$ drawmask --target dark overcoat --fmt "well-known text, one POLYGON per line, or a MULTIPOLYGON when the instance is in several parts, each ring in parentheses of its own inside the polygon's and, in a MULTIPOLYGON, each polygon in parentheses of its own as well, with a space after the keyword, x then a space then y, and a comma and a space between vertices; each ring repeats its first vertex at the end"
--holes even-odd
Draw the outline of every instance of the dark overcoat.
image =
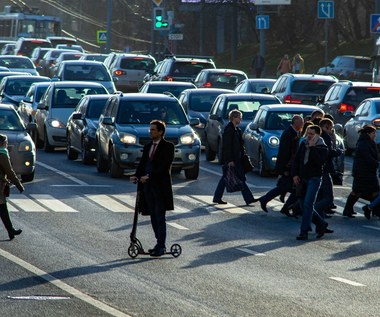
POLYGON ((290 126, 284 130, 280 138, 279 149, 275 169, 280 175, 284 175, 285 172, 291 172, 291 167, 295 157, 299 144, 299 137, 297 133, 292 126, 290 126))
POLYGON ((355 154, 352 171, 353 179, 352 189, 354 193, 359 194, 367 194, 377 192, 379 191, 379 185, 377 177, 377 172, 379 164, 378 161, 378 154, 377 150, 376 143, 370 139, 369 135, 363 132, 359 137, 356 147, 355 154))
MULTIPOLYGON (((150 163, 149 152, 153 143, 152 141, 144 146, 142 158, 137 168, 135 175, 138 179, 146 175, 147 163, 152 164, 149 174, 149 184, 154 190, 158 191, 163 202, 166 210, 173 210, 174 208, 171 174, 171 166, 174 159, 174 144, 163 139, 161 139, 155 151, 152 161, 150 163)), ((141 186, 145 186, 140 183, 139 184, 138 190, 142 190, 141 186)))
POLYGON ((229 122, 226 126, 223 132, 222 139, 222 164, 226 164, 230 162, 234 162, 242 165, 242 158, 245 153, 244 144, 242 136, 241 129, 234 126, 232 122, 229 122))

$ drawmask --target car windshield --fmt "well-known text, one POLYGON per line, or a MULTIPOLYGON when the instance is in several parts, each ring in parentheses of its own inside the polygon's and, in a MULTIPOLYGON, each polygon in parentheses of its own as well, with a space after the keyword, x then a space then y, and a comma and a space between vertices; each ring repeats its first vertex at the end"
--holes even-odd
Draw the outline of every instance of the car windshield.
POLYGON ((43 81, 41 80, 36 80, 36 78, 24 79, 19 78, 15 79, 9 79, 6 84, 6 86, 4 90, 6 94, 11 95, 26 95, 30 87, 34 82, 39 81, 43 81))
POLYGON ((275 98, 271 99, 267 99, 245 100, 230 100, 228 101, 224 117, 226 120, 228 117, 229 112, 235 109, 241 111, 243 116, 243 120, 252 120, 260 106, 263 105, 274 104, 278 104, 279 102, 275 98))
POLYGON ((12 69, 18 68, 19 69, 33 69, 34 67, 33 63, 28 59, 24 58, 1 58, 0 61, 0 66, 6 67, 12 69))
POLYGON ((173 65, 172 72, 173 76, 180 77, 196 77, 196 76, 202 69, 215 68, 209 63, 189 62, 177 62, 173 65))
POLYGON ((276 111, 270 111, 267 113, 264 130, 284 130, 286 129, 290 126, 293 116, 297 114, 302 116, 303 117, 309 116, 311 113, 311 111, 306 111, 302 112, 298 111, 288 111, 284 112, 276 111))
POLYGON ((101 99, 91 100, 88 105, 87 108, 87 110, 86 117, 92 119, 98 119, 100 116, 108 99, 109 98, 104 98, 106 99, 101 99))
POLYGON ((99 94, 108 94, 104 87, 87 87, 57 87, 54 92, 54 101, 51 106, 53 108, 75 108, 82 97, 86 95, 99 94))
POLYGON ((102 64, 98 65, 82 65, 76 64, 78 65, 65 65, 64 70, 64 74, 63 78, 66 80, 77 80, 82 81, 80 80, 99 81, 111 81, 111 78, 105 67, 102 64))
POLYGON ((190 101, 188 105, 188 108, 194 111, 201 112, 209 112, 211 108, 212 105, 217 97, 220 93, 213 93, 211 94, 197 94, 191 95, 190 101))
POLYGON ((45 92, 47 90, 48 86, 43 86, 45 87, 39 87, 36 89, 35 98, 35 102, 39 103, 38 102, 42 99, 41 98, 45 92))
POLYGON ((344 98, 343 103, 346 103, 351 105, 358 106, 364 99, 376 97, 380 97, 380 87, 351 87, 347 92, 344 98))
POLYGON ((224 87, 233 88, 240 82, 246 78, 244 75, 231 73, 211 73, 209 77, 209 82, 210 82, 212 86, 224 87))
POLYGON ((255 93, 266 93, 270 92, 274 84, 275 83, 268 83, 264 82, 254 83, 252 82, 248 85, 250 85, 250 92, 255 93))
POLYGON ((328 89, 334 82, 334 81, 309 80, 295 80, 292 84, 292 85, 291 89, 293 93, 310 94, 315 94, 324 95, 328 89))
POLYGON ((179 125, 183 126, 189 123, 183 109, 178 102, 174 102, 150 100, 135 101, 122 101, 116 119, 116 123, 123 124, 127 124, 131 123, 149 125, 152 120, 161 120, 170 125, 179 125))
POLYGON ((152 72, 155 66, 155 61, 149 58, 142 58, 138 57, 134 58, 124 57, 120 62, 120 68, 125 69, 139 70, 143 70, 147 72, 148 73, 152 72))
POLYGON ((16 113, 15 111, 9 110, 1 110, 0 113, 0 130, 22 131, 25 129, 19 117, 16 113))
POLYGON ((161 93, 168 92, 172 93, 175 97, 178 97, 181 92, 186 89, 193 88, 189 86, 179 86, 169 85, 171 86, 165 85, 151 85, 148 90, 149 93, 161 93))

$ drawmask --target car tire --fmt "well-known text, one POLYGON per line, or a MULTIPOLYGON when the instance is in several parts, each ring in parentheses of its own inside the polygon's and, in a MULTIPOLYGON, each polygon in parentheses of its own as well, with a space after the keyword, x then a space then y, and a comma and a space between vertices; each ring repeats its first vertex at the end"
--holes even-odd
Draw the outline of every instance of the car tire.
POLYGON ((114 150, 113 152, 113 147, 110 147, 109 152, 110 171, 110 176, 113 178, 121 178, 124 174, 124 169, 119 166, 115 159, 114 150))
POLYGON ((73 150, 71 146, 71 142, 68 134, 67 137, 67 149, 66 147, 67 158, 70 160, 76 160, 78 157, 78 153, 73 150))
POLYGON ((31 174, 21 175, 21 178, 22 182, 29 182, 33 181, 35 173, 33 171, 31 174))
POLYGON ((44 134, 43 149, 46 152, 52 152, 54 151, 54 147, 50 145, 47 134, 46 130, 44 130, 44 134))
POLYGON ((96 153, 96 163, 97 171, 100 173, 104 173, 108 172, 109 168, 109 166, 108 161, 103 159, 101 155, 101 153, 100 146, 98 145, 96 153))
POLYGON ((198 178, 199 174, 199 162, 195 164, 194 167, 193 167, 189 169, 185 169, 184 171, 186 179, 192 180, 196 180, 198 178))
POLYGON ((259 176, 264 177, 268 176, 268 173, 266 169, 264 158, 264 154, 262 150, 260 148, 259 152, 258 163, 258 172, 259 176))
POLYGON ((208 143, 207 143, 205 147, 205 153, 207 162, 208 161, 214 161, 216 157, 216 152, 213 151, 210 147, 208 143))
POLYGON ((36 148, 41 149, 43 148, 43 143, 40 139, 38 135, 38 133, 39 132, 35 131, 33 133, 33 140, 35 144, 36 148))
POLYGON ((81 159, 83 164, 88 165, 92 164, 94 160, 93 156, 90 151, 88 151, 84 140, 82 137, 81 146, 81 159))

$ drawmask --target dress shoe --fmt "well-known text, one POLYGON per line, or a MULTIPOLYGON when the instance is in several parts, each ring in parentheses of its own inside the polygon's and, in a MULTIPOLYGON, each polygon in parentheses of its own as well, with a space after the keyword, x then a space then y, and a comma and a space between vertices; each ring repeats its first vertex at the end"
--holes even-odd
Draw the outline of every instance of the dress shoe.
POLYGON ((325 233, 332 234, 330 233, 334 233, 334 230, 327 228, 325 229, 325 233))
POLYGON ((251 204, 259 201, 260 200, 253 197, 252 199, 247 202, 246 203, 247 206, 251 204))
POLYGON ((166 250, 165 248, 158 248, 160 247, 157 248, 150 253, 150 256, 157 257, 159 257, 165 254, 166 250))
POLYGON ((22 232, 22 230, 20 229, 17 230, 13 229, 12 230, 8 232, 9 238, 11 240, 13 240, 15 236, 16 235, 20 235, 22 232))
POLYGON ((220 204, 227 204, 227 202, 222 200, 223 199, 218 199, 220 200, 213 200, 213 203, 220 204))
POLYGON ((343 212, 343 216, 350 218, 355 218, 355 217, 353 213, 343 212))
POLYGON ((285 201, 285 199, 286 193, 282 194, 280 196, 280 200, 283 204, 285 201))
POLYGON ((155 245, 152 249, 148 249, 148 253, 152 253, 154 251, 158 248, 158 245, 155 245))
POLYGON ((330 208, 329 208, 324 211, 326 215, 327 214, 335 214, 335 211, 330 208))
POLYGON ((299 233, 301 234, 297 236, 296 239, 297 240, 308 240, 308 234, 306 233, 299 233))
POLYGON ((262 210, 267 213, 268 213, 267 206, 266 208, 266 203, 262 201, 260 201, 260 205, 262 210))
POLYGON ((368 206, 370 205, 366 205, 362 207, 362 209, 364 212, 364 214, 365 218, 369 220, 371 217, 372 209, 368 206))
POLYGON ((289 217, 293 217, 293 216, 290 212, 288 208, 284 207, 282 207, 280 211, 281 213, 289 217))

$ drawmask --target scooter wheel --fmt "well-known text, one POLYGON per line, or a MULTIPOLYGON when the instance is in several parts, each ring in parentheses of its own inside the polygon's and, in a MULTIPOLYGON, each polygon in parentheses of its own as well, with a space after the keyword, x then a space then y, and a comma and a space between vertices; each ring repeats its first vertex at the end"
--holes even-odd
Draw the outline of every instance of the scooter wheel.
POLYGON ((170 253, 171 253, 173 257, 177 257, 181 255, 182 251, 182 249, 180 245, 178 244, 174 244, 171 246, 170 253))
POLYGON ((136 244, 130 244, 129 248, 128 249, 128 255, 132 258, 136 258, 138 256, 139 252, 139 250, 136 244))

